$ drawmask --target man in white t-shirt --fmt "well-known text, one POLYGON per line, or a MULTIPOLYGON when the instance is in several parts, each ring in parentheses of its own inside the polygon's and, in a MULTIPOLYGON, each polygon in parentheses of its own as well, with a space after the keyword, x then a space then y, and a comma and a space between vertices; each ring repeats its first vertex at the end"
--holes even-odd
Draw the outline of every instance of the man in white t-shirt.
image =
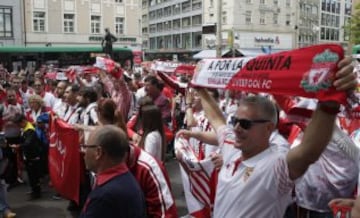
POLYGON ((48 92, 45 91, 44 84, 43 80, 39 79, 35 79, 33 87, 34 89, 35 94, 36 94, 42 97, 46 107, 53 109, 55 105, 56 101, 56 98, 52 93, 48 92))
POLYGON ((81 128, 84 132, 84 142, 86 143, 88 139, 90 131, 93 129, 91 128, 87 128, 90 126, 94 126, 98 125, 97 104, 97 99, 98 97, 96 92, 93 88, 87 87, 86 87, 81 90, 79 95, 78 96, 79 106, 84 108, 83 113, 82 111, 81 120, 82 128, 81 128))
POLYGON ((67 86, 67 82, 65 81, 59 81, 57 84, 55 91, 56 96, 56 100, 54 105, 53 110, 56 114, 60 115, 64 114, 64 113, 66 109, 67 105, 64 101, 64 96, 65 90, 67 86))
MULTIPOLYGON (((303 175, 309 166, 317 160, 328 143, 332 134, 336 116, 340 106, 337 102, 319 102, 317 108, 313 114, 311 122, 308 126, 301 144, 285 154, 271 148, 269 144, 269 138, 275 128, 277 117, 275 105, 267 98, 260 96, 250 96, 240 100, 239 107, 232 121, 233 127, 227 126, 222 113, 217 104, 204 89, 197 90, 200 95, 205 113, 217 134, 220 147, 222 151, 224 163, 220 171, 218 182, 214 208, 214 217, 230 218, 237 217, 282 217, 291 200, 291 193, 295 180, 303 175)), ((334 85, 339 91, 353 91, 356 86, 350 59, 345 59, 340 62, 334 85)))

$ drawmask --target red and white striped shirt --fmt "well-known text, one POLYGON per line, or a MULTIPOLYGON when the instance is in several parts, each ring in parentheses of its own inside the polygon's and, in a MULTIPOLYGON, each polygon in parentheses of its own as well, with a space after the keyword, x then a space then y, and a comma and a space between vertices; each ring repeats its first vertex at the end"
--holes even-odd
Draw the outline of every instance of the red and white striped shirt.
POLYGON ((148 217, 171 218, 178 218, 175 202, 171 192, 170 184, 167 173, 164 167, 156 159, 146 152, 135 146, 132 146, 133 152, 133 159, 132 163, 127 163, 130 170, 135 177, 143 191, 145 197, 147 209, 147 213, 148 217))

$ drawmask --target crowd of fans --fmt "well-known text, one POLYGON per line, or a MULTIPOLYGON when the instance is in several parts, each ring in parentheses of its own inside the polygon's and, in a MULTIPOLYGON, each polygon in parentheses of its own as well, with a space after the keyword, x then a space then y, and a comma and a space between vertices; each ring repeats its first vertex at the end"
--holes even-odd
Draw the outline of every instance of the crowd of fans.
MULTIPOLYGON (((165 165, 170 158, 179 159, 184 188, 184 193, 190 217, 334 217, 332 206, 353 206, 355 202, 359 169, 359 149, 350 136, 354 129, 350 130, 338 121, 339 104, 332 102, 317 102, 313 100, 280 96, 258 95, 242 92, 197 88, 183 88, 177 84, 187 84, 191 79, 191 74, 168 75, 146 68, 139 72, 117 66, 111 72, 101 69, 91 72, 76 72, 75 78, 48 78, 46 66, 34 73, 23 71, 10 73, 1 67, 0 104, 0 128, 3 139, 0 172, 1 177, 0 208, 5 217, 16 217, 6 200, 5 182, 11 186, 24 182, 24 170, 31 190, 29 194, 31 199, 42 198, 40 181, 48 175, 49 119, 62 119, 80 132, 79 149, 83 154, 86 170, 86 180, 82 182, 79 203, 70 201, 68 209, 82 211, 80 217, 179 217, 165 165), (203 174, 193 172, 185 166, 190 163, 199 164, 203 174), (186 139, 189 150, 177 149, 178 138, 186 139), (292 108, 311 110, 310 104, 314 105, 311 118, 292 108)), ((339 90, 352 91, 356 85, 356 80, 349 60, 343 60, 337 73, 337 79, 334 84, 339 90)))

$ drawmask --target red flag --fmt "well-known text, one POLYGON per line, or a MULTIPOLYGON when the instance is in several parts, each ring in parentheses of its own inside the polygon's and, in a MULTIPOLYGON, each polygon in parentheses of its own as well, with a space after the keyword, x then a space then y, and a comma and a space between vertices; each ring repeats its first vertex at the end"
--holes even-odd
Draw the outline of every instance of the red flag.
POLYGON ((49 170, 50 178, 54 188, 59 194, 68 199, 79 203, 80 170, 80 159, 79 144, 78 146, 79 139, 78 132, 75 130, 68 124, 60 119, 52 119, 50 129, 50 136, 49 159, 49 170))
POLYGON ((233 76, 226 88, 252 92, 265 92, 275 94, 298 96, 316 98, 322 101, 333 100, 345 104, 346 102, 346 93, 337 91, 332 85, 337 69, 337 64, 344 56, 344 52, 341 46, 334 44, 323 44, 295 50, 267 55, 257 57, 248 61, 245 66, 240 69, 237 74, 233 76))
POLYGON ((197 66, 193 65, 187 65, 183 64, 185 65, 180 65, 175 69, 175 73, 178 74, 186 74, 193 75, 194 73, 195 67, 197 66))

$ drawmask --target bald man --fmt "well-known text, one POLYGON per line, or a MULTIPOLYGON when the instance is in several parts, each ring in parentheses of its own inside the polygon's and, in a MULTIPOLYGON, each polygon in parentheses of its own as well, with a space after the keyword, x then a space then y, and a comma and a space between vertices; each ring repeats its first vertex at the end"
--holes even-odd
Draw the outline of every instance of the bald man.
POLYGON ((96 179, 93 190, 90 193, 80 216, 82 218, 96 218, 100 217, 113 218, 139 218, 146 217, 146 212, 145 200, 142 191, 133 175, 129 171, 125 163, 125 157, 129 150, 129 145, 126 134, 120 129, 111 125, 106 125, 98 128, 91 132, 89 137, 88 144, 81 145, 81 149, 84 154, 86 168, 96 174, 96 179))

